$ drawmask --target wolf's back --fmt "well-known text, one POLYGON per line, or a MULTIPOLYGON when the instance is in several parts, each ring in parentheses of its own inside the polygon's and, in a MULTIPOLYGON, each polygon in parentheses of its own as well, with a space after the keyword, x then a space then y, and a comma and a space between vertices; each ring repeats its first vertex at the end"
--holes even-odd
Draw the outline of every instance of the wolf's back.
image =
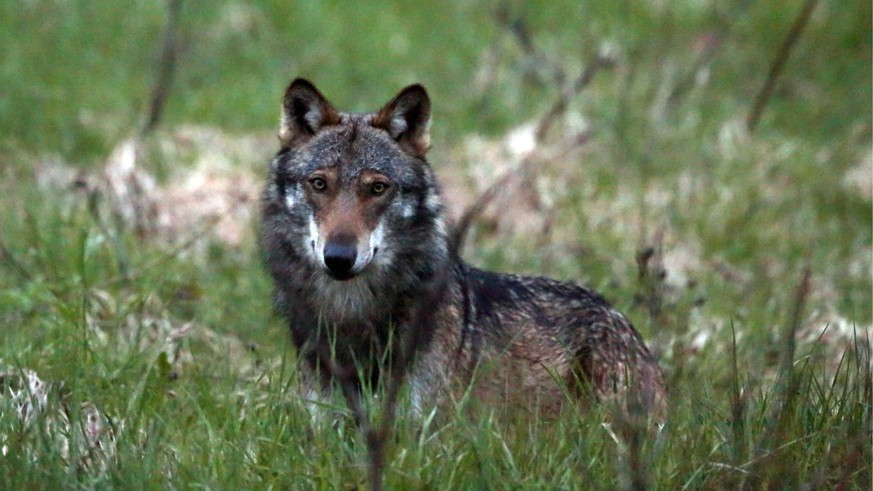
POLYGON ((455 280, 460 294, 454 294, 454 303, 443 306, 456 312, 461 324, 456 348, 460 362, 457 375, 469 376, 475 393, 482 400, 509 400, 521 406, 538 406, 548 411, 558 410, 570 394, 602 401, 626 396, 631 390, 644 409, 661 412, 665 396, 660 369, 640 336, 624 316, 614 309, 602 296, 587 288, 542 277, 528 277, 484 271, 459 262, 455 267, 455 280))

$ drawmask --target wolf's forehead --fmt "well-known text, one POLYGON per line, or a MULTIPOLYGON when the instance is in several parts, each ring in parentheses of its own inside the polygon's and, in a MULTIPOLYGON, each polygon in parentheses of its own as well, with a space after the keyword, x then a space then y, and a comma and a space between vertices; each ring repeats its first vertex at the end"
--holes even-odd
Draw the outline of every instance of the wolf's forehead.
POLYGON ((350 125, 341 125, 324 130, 311 141, 306 152, 306 173, 325 168, 336 168, 343 177, 353 177, 365 170, 376 171, 398 180, 415 179, 419 174, 409 156, 405 154, 387 134, 382 131, 368 126, 350 125))

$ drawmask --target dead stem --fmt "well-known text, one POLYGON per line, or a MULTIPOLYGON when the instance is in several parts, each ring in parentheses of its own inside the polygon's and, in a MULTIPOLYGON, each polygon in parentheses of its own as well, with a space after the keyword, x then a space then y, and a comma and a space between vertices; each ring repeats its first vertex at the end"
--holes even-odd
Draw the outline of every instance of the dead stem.
POLYGON ((752 108, 746 120, 747 129, 750 133, 754 132, 762 113, 774 90, 776 81, 781 74, 793 48, 799 39, 819 1, 817 0, 806 0, 801 10, 798 14, 793 23, 770 67, 767 78, 756 98, 752 108))

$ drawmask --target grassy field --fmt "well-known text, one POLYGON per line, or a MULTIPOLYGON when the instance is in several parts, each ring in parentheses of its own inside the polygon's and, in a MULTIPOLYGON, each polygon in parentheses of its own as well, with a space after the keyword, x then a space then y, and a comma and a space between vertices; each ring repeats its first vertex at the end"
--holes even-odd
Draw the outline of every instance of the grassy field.
POLYGON ((629 316, 657 354, 670 386, 669 421, 656 438, 630 439, 599 410, 550 421, 512 422, 457 413, 419 420, 401 410, 390 445, 385 480, 388 489, 871 489, 871 312, 873 308, 873 154, 871 150, 871 5, 863 0, 820 2, 794 46, 754 132, 745 121, 803 2, 600 2, 596 1, 388 3, 238 1, 184 2, 179 17, 179 56, 163 118, 154 132, 141 134, 168 14, 166 2, 16 1, 0 2, 0 324, 0 487, 8 489, 365 489, 367 455, 354 427, 312 419, 294 388, 294 352, 284 323, 271 314, 270 288, 256 245, 258 187, 274 144, 281 93, 292 77, 307 76, 340 108, 374 110, 407 83, 426 84, 434 104, 432 161, 455 213, 520 161, 531 165, 476 222, 463 253, 468 262, 491 269, 549 276, 591 285, 629 316), (546 115, 566 88, 600 55, 609 61, 552 121, 546 115), (529 154, 531 128, 552 122, 529 154))

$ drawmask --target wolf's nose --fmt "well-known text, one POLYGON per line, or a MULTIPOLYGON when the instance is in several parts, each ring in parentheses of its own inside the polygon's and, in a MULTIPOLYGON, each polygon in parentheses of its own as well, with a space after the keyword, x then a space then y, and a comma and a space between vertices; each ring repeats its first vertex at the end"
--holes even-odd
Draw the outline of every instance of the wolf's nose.
POLYGON ((337 279, 348 279, 352 277, 350 273, 356 261, 356 247, 352 245, 334 244, 328 243, 324 250, 324 262, 332 276, 337 279))

